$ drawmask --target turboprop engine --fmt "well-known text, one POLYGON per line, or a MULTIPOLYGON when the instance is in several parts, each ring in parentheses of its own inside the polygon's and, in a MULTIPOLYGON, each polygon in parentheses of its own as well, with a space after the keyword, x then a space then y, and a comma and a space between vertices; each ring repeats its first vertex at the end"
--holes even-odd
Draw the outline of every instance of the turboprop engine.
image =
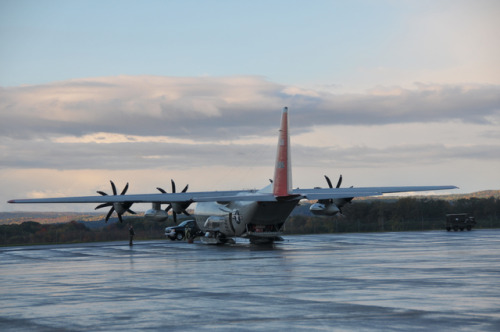
POLYGON ((315 203, 310 206, 310 210, 312 214, 317 215, 333 216, 340 212, 339 208, 335 203, 331 202, 332 203, 329 202, 325 204, 323 203, 318 202, 316 203, 315 203))
MULTIPOLYGON (((315 215, 328 216, 333 216, 339 213, 342 214, 341 208, 347 203, 349 203, 353 198, 343 198, 341 199, 330 199, 318 200, 318 202, 311 205, 310 208, 310 212, 315 215)), ((329 188, 333 189, 333 186, 329 177, 325 175, 325 178, 328 184, 329 188)), ((340 175, 336 188, 339 188, 342 182, 342 175, 340 175)))
POLYGON ((161 204, 159 203, 153 203, 153 207, 145 212, 145 218, 149 220, 160 222, 166 221, 168 218, 168 212, 165 211, 161 209, 161 204))

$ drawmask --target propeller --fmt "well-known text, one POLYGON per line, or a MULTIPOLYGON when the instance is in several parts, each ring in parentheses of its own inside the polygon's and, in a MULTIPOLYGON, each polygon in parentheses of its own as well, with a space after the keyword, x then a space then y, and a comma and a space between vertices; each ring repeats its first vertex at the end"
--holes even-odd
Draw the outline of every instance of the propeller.
MULTIPOLYGON (((324 175, 325 178, 329 186, 329 188, 333 188, 332 182, 331 181, 327 175, 324 175)), ((342 176, 341 174, 337 183, 336 188, 339 188, 342 182, 342 176)))
MULTIPOLYGON (((190 215, 186 210, 186 209, 191 203, 191 201, 185 201, 187 202, 174 203, 170 203, 166 209, 165 210, 166 213, 172 209, 175 224, 177 224, 177 214, 181 213, 187 215, 185 216, 190 216, 190 215)), ((175 183, 171 178, 171 181, 172 193, 176 193, 176 187, 175 183)), ((159 187, 157 187, 157 191, 158 190, 162 193, 166 194, 167 192, 163 189, 159 187)), ((188 186, 187 184, 181 192, 184 193, 188 190, 188 186)))
MULTIPOLYGON (((112 213, 116 211, 118 218, 121 224, 123 222, 122 215, 126 212, 133 214, 137 214, 129 208, 132 206, 133 202, 116 203, 108 202, 109 203, 104 203, 97 206, 94 210, 100 209, 106 207, 111 207, 111 208, 106 216, 105 220, 107 224, 107 222, 112 214, 112 213)), ((110 181, 114 197, 117 196, 117 192, 115 184, 111 181, 110 181)), ((128 189, 129 185, 128 182, 120 194, 124 196, 128 189)), ((102 191, 97 191, 97 193, 103 196, 108 196, 108 194, 102 191)))
MULTIPOLYGON (((325 178, 329 186, 329 188, 333 188, 332 182, 331 182, 330 178, 326 175, 324 175, 325 178)), ((340 188, 342 181, 342 175, 340 175, 336 186, 335 188, 340 188)), ((352 197, 350 198, 344 198, 345 202, 350 204, 353 198, 352 197)), ((338 204, 341 206, 337 206, 339 209, 340 214, 343 215, 342 210, 342 208, 341 208, 343 204, 342 205, 338 204)), ((328 202, 329 203, 333 203, 333 199, 329 199, 328 202)), ((351 187, 352 189, 352 186, 351 187)))

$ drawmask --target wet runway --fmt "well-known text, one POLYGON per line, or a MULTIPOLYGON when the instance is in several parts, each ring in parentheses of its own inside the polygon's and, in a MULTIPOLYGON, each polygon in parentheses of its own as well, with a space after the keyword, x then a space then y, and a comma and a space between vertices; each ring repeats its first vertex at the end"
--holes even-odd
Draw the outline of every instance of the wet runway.
POLYGON ((471 232, 423 232, 287 236, 284 242, 271 247, 254 247, 243 241, 231 246, 209 246, 198 243, 159 241, 136 242, 133 249, 123 242, 0 248, 0 331, 124 331, 128 330, 197 331, 281 331, 285 330, 342 331, 424 331, 500 331, 500 230, 475 230, 471 232))

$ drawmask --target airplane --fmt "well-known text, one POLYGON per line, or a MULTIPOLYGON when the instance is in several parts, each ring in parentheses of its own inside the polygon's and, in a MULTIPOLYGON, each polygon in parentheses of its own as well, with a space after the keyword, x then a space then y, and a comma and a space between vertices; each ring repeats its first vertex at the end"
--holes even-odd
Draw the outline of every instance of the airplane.
POLYGON ((168 213, 171 209, 175 223, 179 214, 191 215, 185 210, 193 203, 197 203, 193 214, 198 227, 203 233, 202 242, 213 244, 233 243, 236 237, 249 239, 250 243, 261 244, 282 241, 283 226, 288 216, 301 200, 318 201, 310 206, 310 210, 313 214, 323 216, 333 216, 341 213, 342 207, 353 199, 359 197, 375 196, 391 193, 458 189, 453 185, 439 186, 368 187, 340 188, 342 177, 341 175, 335 188, 327 176, 325 176, 329 188, 292 189, 292 176, 288 108, 284 107, 282 113, 277 148, 274 176, 269 185, 258 190, 187 192, 188 185, 180 192, 176 192, 175 183, 172 179, 172 193, 167 193, 163 188, 157 188, 161 193, 125 195, 128 188, 128 183, 119 195, 113 182, 111 181, 113 196, 98 190, 99 196, 69 197, 34 199, 17 199, 8 201, 8 203, 95 203, 100 204, 95 208, 111 207, 106 217, 106 222, 115 211, 121 223, 124 212, 136 213, 129 209, 135 203, 152 203, 152 208, 145 213, 146 218, 162 221, 168 219, 168 213), (164 211, 161 206, 169 204, 164 211))

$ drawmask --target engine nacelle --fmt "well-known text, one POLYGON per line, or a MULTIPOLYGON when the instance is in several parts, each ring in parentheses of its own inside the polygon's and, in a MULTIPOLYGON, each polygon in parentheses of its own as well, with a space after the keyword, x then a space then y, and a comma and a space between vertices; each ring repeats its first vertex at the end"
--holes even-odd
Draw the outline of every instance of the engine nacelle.
POLYGON ((144 216, 145 216, 146 219, 155 221, 160 222, 166 221, 168 218, 168 214, 166 211, 162 210, 152 209, 150 209, 146 211, 144 216))
POLYGON ((317 202, 311 205, 310 208, 311 213, 315 215, 328 216, 333 216, 340 212, 339 208, 336 204, 332 203, 326 203, 326 204, 317 202))

